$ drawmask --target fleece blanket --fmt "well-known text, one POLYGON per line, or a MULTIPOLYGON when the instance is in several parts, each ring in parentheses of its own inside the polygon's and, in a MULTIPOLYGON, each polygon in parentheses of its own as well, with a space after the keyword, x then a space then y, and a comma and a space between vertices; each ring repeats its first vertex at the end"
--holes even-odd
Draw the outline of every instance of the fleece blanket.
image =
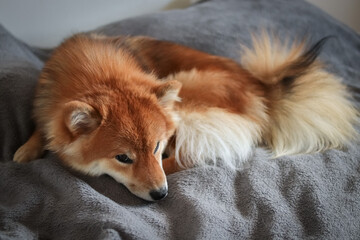
MULTIPOLYGON (((48 52, 28 46, 16 39, 4 28, 0 27, 0 233, 0 239, 273 239, 360 239, 360 145, 358 139, 344 150, 331 150, 321 153, 282 157, 272 160, 263 148, 256 148, 247 168, 234 171, 222 166, 211 166, 186 170, 168 176, 169 194, 165 199, 154 203, 147 202, 132 195, 125 187, 106 176, 96 178, 82 175, 63 167, 52 152, 28 164, 18 164, 10 161, 17 148, 27 140, 34 128, 31 118, 32 99, 37 78, 48 52)), ((360 105, 360 36, 347 27, 305 1, 263 0, 210 0, 201 2, 186 9, 162 12, 120 21, 94 30, 109 35, 146 35, 183 44, 210 53, 240 59, 239 44, 249 44, 251 34, 264 28, 273 31, 284 39, 287 35, 290 39, 303 38, 306 34, 311 42, 329 35, 334 36, 325 47, 320 57, 327 65, 328 69, 341 77, 354 96, 354 104, 360 105)))

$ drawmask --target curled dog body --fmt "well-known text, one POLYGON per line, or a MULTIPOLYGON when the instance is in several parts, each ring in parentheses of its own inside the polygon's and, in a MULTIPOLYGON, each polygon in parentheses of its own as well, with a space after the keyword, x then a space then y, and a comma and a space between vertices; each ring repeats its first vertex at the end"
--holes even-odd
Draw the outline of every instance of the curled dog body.
POLYGON ((265 144, 275 157, 287 154, 307 153, 342 147, 355 136, 354 124, 357 120, 357 113, 350 103, 347 91, 337 78, 326 71, 316 59, 324 40, 309 48, 303 43, 287 47, 265 34, 253 39, 253 48, 244 48, 242 65, 230 59, 208 54, 173 43, 142 37, 107 37, 99 35, 78 34, 68 39, 56 49, 45 65, 39 80, 34 103, 34 115, 36 129, 32 137, 15 153, 14 160, 18 162, 28 162, 40 156, 45 149, 54 151, 65 164, 83 173, 96 176, 106 173, 125 186, 134 194, 148 201, 160 200, 166 196, 168 190, 166 175, 186 168, 207 164, 214 164, 217 159, 221 159, 231 167, 238 168, 249 158, 254 147, 261 143, 265 144), (167 152, 168 159, 162 159, 162 152, 167 152))

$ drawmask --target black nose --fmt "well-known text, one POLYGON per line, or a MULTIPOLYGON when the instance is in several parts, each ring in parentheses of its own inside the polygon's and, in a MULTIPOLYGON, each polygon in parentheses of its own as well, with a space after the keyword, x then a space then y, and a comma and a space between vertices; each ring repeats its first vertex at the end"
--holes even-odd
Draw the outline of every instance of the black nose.
POLYGON ((163 187, 158 190, 154 190, 150 191, 150 195, 153 200, 158 200, 162 199, 166 197, 168 193, 168 191, 167 187, 163 187))

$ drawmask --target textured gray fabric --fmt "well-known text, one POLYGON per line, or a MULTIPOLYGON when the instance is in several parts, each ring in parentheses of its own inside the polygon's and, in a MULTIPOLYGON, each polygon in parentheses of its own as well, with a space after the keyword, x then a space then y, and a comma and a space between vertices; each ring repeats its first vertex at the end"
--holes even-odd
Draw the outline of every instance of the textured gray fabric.
MULTIPOLYGON (((39 57, 47 54, 38 49, 32 49, 15 39, 0 26, 0 158, 0 239, 219 239, 241 239, 245 238, 262 239, 274 238, 307 239, 360 239, 360 144, 356 141, 344 151, 332 150, 321 153, 269 159, 265 150, 258 147, 250 161, 249 168, 237 171, 233 171, 224 167, 208 167, 191 169, 170 175, 168 179, 170 192, 167 198, 157 203, 149 203, 135 197, 122 186, 107 176, 96 178, 81 175, 65 168, 49 152, 45 157, 24 165, 11 162, 12 154, 30 135, 33 127, 30 114, 31 104, 35 83, 42 65, 39 57)), ((237 59, 239 54, 239 41, 248 45, 251 31, 256 31, 264 27, 274 30, 281 36, 303 37, 307 32, 313 41, 328 35, 336 36, 326 46, 320 58, 328 64, 330 70, 341 76, 354 94, 356 103, 360 102, 360 37, 348 28, 304 1, 258 0, 214 0, 201 3, 184 10, 169 11, 126 20, 103 27, 95 31, 113 35, 122 34, 137 35, 141 34, 178 42, 204 51, 237 59)))

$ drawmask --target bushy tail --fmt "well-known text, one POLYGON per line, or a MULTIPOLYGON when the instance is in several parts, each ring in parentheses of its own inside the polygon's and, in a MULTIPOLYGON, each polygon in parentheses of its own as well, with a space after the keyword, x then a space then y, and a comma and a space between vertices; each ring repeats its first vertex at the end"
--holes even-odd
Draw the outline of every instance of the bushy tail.
POLYGON ((354 138, 356 134, 354 126, 358 120, 358 113, 351 103, 349 95, 345 87, 338 78, 325 70, 320 62, 316 60, 322 47, 328 38, 324 38, 312 46, 307 48, 305 41, 289 46, 287 42, 282 43, 277 39, 263 32, 259 37, 253 37, 253 48, 243 48, 242 64, 252 75, 264 83, 267 89, 269 123, 264 131, 264 141, 271 149, 276 157, 283 155, 316 152, 331 148, 340 148, 354 138))

